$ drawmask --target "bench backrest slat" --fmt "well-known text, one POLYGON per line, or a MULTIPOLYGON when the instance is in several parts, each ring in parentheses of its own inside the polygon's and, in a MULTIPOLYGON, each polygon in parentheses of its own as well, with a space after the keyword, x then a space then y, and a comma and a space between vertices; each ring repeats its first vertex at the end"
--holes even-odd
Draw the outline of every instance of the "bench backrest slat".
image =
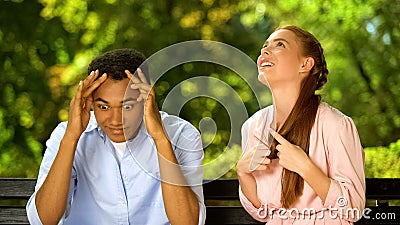
POLYGON ((369 199, 384 199, 388 200, 395 199, 400 199, 400 179, 398 178, 367 178, 366 181, 366 198, 369 199))
POLYGON ((203 190, 205 198, 205 199, 216 200, 236 200, 239 198, 238 193, 238 189, 239 185, 238 180, 234 179, 220 179, 216 180, 206 180, 204 181, 203 190))
POLYGON ((242 224, 251 225, 255 225, 266 224, 255 220, 245 211, 243 207, 237 206, 223 206, 225 207, 217 206, 207 206, 206 219, 206 224, 209 225, 244 225, 242 224))
POLYGON ((27 219, 25 207, 6 207, 0 206, 0 224, 29 224, 29 223, 27 219))
MULTIPOLYGON (((366 198, 376 200, 380 199, 387 200, 393 200, 400 199, 400 178, 366 178, 366 198)), ((238 190, 239 184, 237 179, 218 179, 210 182, 210 180, 206 180, 204 186, 204 191, 205 199, 209 199, 232 200, 239 198, 238 194, 238 190)))
MULTIPOLYGON (((367 199, 400 199, 400 183, 398 178, 366 178, 366 195, 367 199)), ((24 178, 0 178, 0 198, 27 198, 33 193, 36 182, 36 179, 24 178)), ((222 200, 224 199, 229 200, 238 199, 238 181, 235 179, 221 179, 213 181, 206 180, 204 186, 204 194, 206 199, 218 199, 222 200)))
POLYGON ((36 182, 36 179, 24 178, 1 178, 0 181, 0 198, 28 198, 34 191, 35 186, 36 182))

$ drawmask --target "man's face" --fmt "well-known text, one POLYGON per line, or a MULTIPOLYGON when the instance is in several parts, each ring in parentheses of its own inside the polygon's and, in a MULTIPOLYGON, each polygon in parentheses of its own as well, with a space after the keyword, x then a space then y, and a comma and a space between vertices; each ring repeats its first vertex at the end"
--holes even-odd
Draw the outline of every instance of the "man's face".
POLYGON ((113 142, 123 142, 136 136, 143 118, 143 103, 135 101, 140 93, 136 90, 128 89, 128 85, 130 80, 127 78, 122 80, 114 80, 108 79, 97 88, 93 93, 93 104, 95 117, 100 127, 113 142))

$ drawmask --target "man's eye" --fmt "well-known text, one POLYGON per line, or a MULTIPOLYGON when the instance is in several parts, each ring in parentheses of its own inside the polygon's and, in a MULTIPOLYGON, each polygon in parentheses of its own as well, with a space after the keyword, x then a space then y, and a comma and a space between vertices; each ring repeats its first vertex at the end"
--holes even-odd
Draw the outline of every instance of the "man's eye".
POLYGON ((104 111, 109 109, 109 106, 105 105, 98 105, 98 107, 99 109, 104 111))
POLYGON ((133 109, 134 106, 130 104, 126 104, 128 105, 123 105, 123 109, 128 111, 132 109, 133 109))

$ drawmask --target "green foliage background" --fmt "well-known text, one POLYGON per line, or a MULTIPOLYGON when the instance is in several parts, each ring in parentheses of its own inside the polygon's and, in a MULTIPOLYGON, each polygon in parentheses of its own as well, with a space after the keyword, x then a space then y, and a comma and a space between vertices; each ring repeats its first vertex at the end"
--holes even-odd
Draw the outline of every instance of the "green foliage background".
MULTIPOLYGON (((56 124, 67 119, 69 101, 74 93, 77 82, 85 76, 87 65, 93 57, 107 50, 125 47, 134 47, 149 56, 170 45, 189 40, 213 40, 223 42, 239 49, 255 60, 262 44, 273 28, 280 25, 295 24, 312 32, 321 42, 324 47, 330 73, 328 83, 321 92, 324 100, 353 118, 357 126, 366 154, 366 177, 399 177, 400 166, 400 90, 399 86, 400 42, 400 1, 378 0, 304 0, 300 1, 290 0, 247 1, 231 0, 189 0, 185 1, 169 0, 20 0, 7 1, 1 0, 0 8, 0 177, 36 177, 46 141, 56 124)), ((194 98, 182 110, 180 116, 198 126, 202 117, 211 117, 218 126, 216 135, 208 138, 210 143, 205 150, 205 163, 215 160, 224 150, 229 153, 220 158, 221 163, 229 161, 233 163, 240 155, 240 140, 236 140, 231 149, 225 149, 231 133, 228 114, 222 105, 213 99, 194 98)), ((157 99, 160 106, 169 91, 177 84, 190 77, 209 75, 222 80, 234 88, 245 103, 249 116, 260 109, 257 101, 246 83, 236 74, 220 66, 201 62, 185 64, 172 69, 156 83, 157 99)), ((208 168, 205 173, 211 175, 220 168, 208 168)), ((225 176, 236 177, 234 167, 225 176)), ((266 103, 271 98, 266 94, 266 103)), ((193 90, 189 86, 186 91, 193 90)))

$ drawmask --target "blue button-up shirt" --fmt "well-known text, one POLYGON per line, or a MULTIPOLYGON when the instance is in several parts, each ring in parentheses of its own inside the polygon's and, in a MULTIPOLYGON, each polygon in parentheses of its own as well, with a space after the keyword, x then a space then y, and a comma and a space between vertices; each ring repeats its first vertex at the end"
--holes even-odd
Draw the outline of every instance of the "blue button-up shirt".
MULTIPOLYGON (((145 128, 144 122, 141 126, 137 136, 127 142, 127 149, 119 162, 112 144, 110 140, 97 124, 93 113, 88 126, 78 142, 75 154, 66 211, 59 224, 88 224, 99 225, 124 224, 153 225, 170 224, 166 215, 162 195, 157 152, 154 141, 145 128)), ((205 216, 205 208, 202 189, 203 174, 201 164, 204 156, 199 132, 188 122, 175 116, 160 112, 165 130, 171 142, 176 157, 187 180, 197 197, 200 208, 199 224, 204 224, 205 216)), ((38 215, 35 203, 36 193, 43 183, 57 154, 60 143, 66 129, 66 122, 62 122, 54 130, 46 144, 47 148, 42 161, 34 194, 30 198, 26 206, 28 218, 31 224, 42 224, 38 215)))

